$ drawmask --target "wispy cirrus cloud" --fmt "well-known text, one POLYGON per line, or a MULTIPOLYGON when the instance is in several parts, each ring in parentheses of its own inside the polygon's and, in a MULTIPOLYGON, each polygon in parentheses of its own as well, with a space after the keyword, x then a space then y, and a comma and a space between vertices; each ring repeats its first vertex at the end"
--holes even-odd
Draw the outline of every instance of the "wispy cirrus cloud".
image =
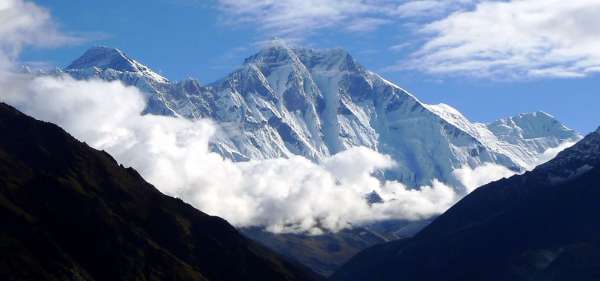
POLYGON ((336 28, 350 32, 361 31, 371 31, 388 24, 393 24, 403 17, 430 16, 439 15, 460 7, 476 0, 456 0, 452 1, 430 0, 409 1, 388 0, 257 0, 217 0, 218 7, 224 14, 225 22, 233 24, 252 24, 263 30, 269 31, 275 35, 291 35, 296 36, 300 33, 309 34, 325 28, 336 28))
POLYGON ((383 19, 378 16, 380 8, 376 4, 381 1, 356 0, 218 0, 219 7, 226 15, 226 23, 250 23, 255 24, 260 28, 278 35, 287 35, 313 31, 324 28, 338 26, 342 24, 349 24, 350 29, 364 29, 365 19, 368 18, 377 25, 382 23, 383 19))
POLYGON ((424 25, 418 34, 427 38, 421 48, 413 54, 413 59, 399 65, 400 68, 415 68, 428 73, 439 74, 454 74, 481 77, 507 78, 512 79, 548 77, 560 78, 584 77, 600 71, 600 2, 593 0, 574 0, 570 1, 550 0, 522 0, 518 1, 485 1, 477 4, 473 10, 456 12, 444 18, 424 25))
POLYGON ((440 0, 418 0, 416 1, 405 1, 398 5, 394 10, 390 12, 391 15, 408 18, 421 17, 425 17, 432 18, 445 15, 453 11, 464 9, 481 0, 453 0, 448 1, 440 0))

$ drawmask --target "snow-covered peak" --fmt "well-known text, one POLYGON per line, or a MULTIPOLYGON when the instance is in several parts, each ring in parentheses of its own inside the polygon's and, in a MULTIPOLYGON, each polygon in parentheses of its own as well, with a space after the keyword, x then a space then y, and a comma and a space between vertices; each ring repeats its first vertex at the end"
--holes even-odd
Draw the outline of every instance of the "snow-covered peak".
POLYGON ((327 49, 320 50, 304 48, 299 48, 295 50, 295 52, 303 63, 308 69, 316 69, 316 68, 328 70, 343 71, 354 71, 358 72, 363 71, 363 69, 348 52, 341 48, 327 49))
POLYGON ((536 112, 519 114, 515 116, 501 119, 488 125, 488 128, 495 134, 500 137, 517 136, 527 139, 532 139, 553 136, 562 139, 571 139, 579 136, 575 131, 566 127, 558 121, 551 115, 541 111, 536 112))
POLYGON ((310 70, 316 69, 321 70, 344 71, 363 71, 363 69, 353 58, 348 52, 341 48, 325 49, 316 49, 291 47, 279 40, 275 40, 257 53, 245 59, 244 64, 255 64, 268 67, 275 67, 284 64, 301 64, 305 67, 310 70))
POLYGON ((176 85, 185 89, 187 92, 192 93, 196 93, 200 91, 202 86, 198 80, 192 78, 188 78, 178 82, 176 85))
POLYGON ((482 142, 487 143, 493 143, 497 141, 496 137, 486 128, 484 124, 478 123, 474 123, 469 120, 463 114, 453 107, 446 104, 441 103, 435 105, 423 104, 426 108, 439 117, 448 123, 460 129, 475 138, 482 142))
POLYGON ((140 73, 149 78, 159 82, 165 83, 169 81, 146 66, 129 57, 119 49, 101 46, 93 47, 89 49, 80 57, 67 66, 66 70, 78 70, 94 68, 103 70, 110 69, 122 72, 129 72, 140 73))
POLYGON ((93 47, 89 49, 80 57, 71 63, 66 69, 82 69, 86 68, 97 67, 102 69, 109 68, 121 71, 126 71, 133 72, 138 70, 133 62, 121 51, 117 49, 103 46, 99 46, 97 47, 93 47))
POLYGON ((448 122, 452 124, 461 128, 464 128, 472 124, 464 115, 454 108, 446 104, 441 103, 434 105, 425 104, 425 107, 448 122))
POLYGON ((273 41, 276 43, 272 43, 262 49, 257 53, 245 59, 244 64, 264 64, 268 65, 273 64, 280 64, 288 62, 293 62, 297 61, 297 57, 292 49, 283 43, 278 43, 278 41, 273 41))

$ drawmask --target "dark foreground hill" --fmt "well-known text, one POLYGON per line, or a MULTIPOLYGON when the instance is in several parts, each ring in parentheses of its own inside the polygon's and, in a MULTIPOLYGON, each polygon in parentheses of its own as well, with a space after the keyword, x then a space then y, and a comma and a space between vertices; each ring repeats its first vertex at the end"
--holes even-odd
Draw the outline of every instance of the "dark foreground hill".
POLYGON ((75 139, 55 125, 35 120, 4 104, 0 104, 0 225, 0 280, 219 280, 241 281, 246 280, 319 280, 315 274, 283 259, 239 234, 232 226, 222 219, 204 214, 178 199, 168 197, 143 180, 134 169, 121 167, 109 154, 93 149, 75 139))
POLYGON ((523 175, 516 176, 486 185, 478 189, 454 206, 413 238, 382 244, 365 250, 352 259, 330 278, 336 281, 367 280, 381 281, 392 280, 445 281, 492 281, 496 280, 517 281, 587 281, 600 280, 600 173, 600 130, 589 135, 573 147, 562 152, 553 160, 523 175))

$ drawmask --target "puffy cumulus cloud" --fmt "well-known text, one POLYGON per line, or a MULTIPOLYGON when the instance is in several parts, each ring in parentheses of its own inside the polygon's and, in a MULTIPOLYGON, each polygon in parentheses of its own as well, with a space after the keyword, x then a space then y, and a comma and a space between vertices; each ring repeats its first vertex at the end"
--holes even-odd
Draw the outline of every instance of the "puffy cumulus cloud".
POLYGON ((472 10, 455 12, 440 20, 429 23, 422 28, 421 32, 428 37, 421 49, 414 54, 414 59, 403 67, 413 66, 428 73, 459 74, 501 78, 506 79, 525 77, 580 77, 589 75, 600 71, 600 17, 600 2, 593 0, 574 0, 570 1, 552 0, 515 0, 511 1, 482 1, 472 10))
POLYGON ((372 174, 377 170, 385 169, 393 167, 395 164, 389 156, 380 154, 370 149, 363 147, 358 147, 335 155, 322 161, 323 166, 335 177, 347 183, 354 183, 364 187, 362 188, 363 194, 372 191, 371 186, 376 185, 378 181, 373 178, 372 174))
POLYGON ((75 38, 62 34, 58 31, 48 12, 42 8, 30 2, 19 0, 2 0, 0 3, 0 48, 2 50, 0 59, 7 60, 14 59, 24 45, 53 46, 76 40, 75 38))
POLYGON ((457 169, 453 171, 453 175, 460 183, 465 188, 464 193, 469 193, 475 189, 490 182, 514 175, 516 173, 510 170, 503 166, 490 163, 484 163, 483 165, 472 168, 467 166, 457 169))
POLYGON ((446 210, 465 194, 458 192, 453 188, 435 179, 432 184, 428 186, 422 186, 418 189, 407 189, 401 183, 395 182, 385 182, 382 188, 381 197, 385 200, 386 204, 376 204, 372 207, 378 215, 386 219, 395 219, 400 218, 408 220, 416 220, 425 219, 435 215, 443 213, 446 210))

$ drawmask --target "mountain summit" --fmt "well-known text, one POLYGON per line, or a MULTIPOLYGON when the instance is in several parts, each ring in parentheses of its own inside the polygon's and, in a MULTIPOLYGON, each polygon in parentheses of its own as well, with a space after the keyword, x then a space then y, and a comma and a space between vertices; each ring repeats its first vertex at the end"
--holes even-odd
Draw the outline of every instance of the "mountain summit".
POLYGON ((112 69, 116 71, 127 72, 137 72, 142 73, 160 82, 167 82, 169 81, 146 66, 130 58, 119 49, 101 46, 97 46, 89 49, 80 57, 67 66, 66 70, 75 69, 97 68, 102 69, 112 69))
POLYGON ((415 187, 428 184, 434 179, 457 185, 451 171, 467 166, 473 168, 486 163, 495 163, 516 171, 530 169, 542 162, 544 151, 580 139, 579 135, 561 124, 549 115, 541 113, 524 114, 488 124, 473 123, 449 105, 431 105, 423 103, 411 94, 360 65, 343 49, 320 50, 290 47, 277 41, 244 60, 241 67, 214 83, 204 86, 192 79, 174 83, 148 73, 155 73, 118 50, 103 47, 91 49, 64 70, 78 79, 97 78, 122 81, 126 84, 135 86, 148 94, 149 103, 146 113, 180 116, 186 118, 212 118, 223 128, 212 142, 212 149, 225 157, 238 161, 301 155, 316 161, 354 146, 364 146, 391 156, 398 165, 385 174, 386 178, 398 180, 415 187))

